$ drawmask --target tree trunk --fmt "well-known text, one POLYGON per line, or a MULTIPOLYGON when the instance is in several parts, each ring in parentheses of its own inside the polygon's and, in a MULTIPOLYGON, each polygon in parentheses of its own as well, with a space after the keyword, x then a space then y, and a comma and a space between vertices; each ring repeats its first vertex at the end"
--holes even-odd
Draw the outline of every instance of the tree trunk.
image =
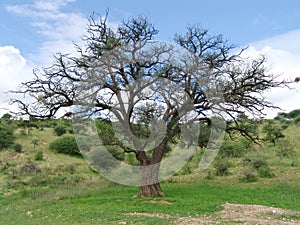
POLYGON ((164 197, 165 195, 161 188, 159 181, 158 172, 159 174, 160 163, 166 146, 166 142, 164 141, 158 145, 153 151, 151 159, 147 159, 146 154, 142 154, 143 156, 143 160, 141 160, 141 184, 139 194, 135 197, 154 197, 159 196, 164 197))

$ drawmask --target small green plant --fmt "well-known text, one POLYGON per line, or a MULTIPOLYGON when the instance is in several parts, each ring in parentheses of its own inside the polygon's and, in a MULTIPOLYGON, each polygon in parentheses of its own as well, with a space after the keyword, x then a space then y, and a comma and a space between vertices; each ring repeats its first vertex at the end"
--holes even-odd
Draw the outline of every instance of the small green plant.
POLYGON ((39 143, 39 139, 34 139, 31 141, 31 145, 32 143, 33 145, 34 150, 35 148, 39 143))
POLYGON ((185 175, 190 174, 192 173, 192 169, 190 165, 188 163, 182 168, 181 173, 181 174, 185 175))
POLYGON ((216 169, 216 174, 217 176, 221 176, 228 175, 229 174, 229 170, 230 164, 227 162, 221 161, 219 162, 218 162, 214 164, 214 168, 216 169))
POLYGON ((54 127, 54 132, 57 136, 61 136, 67 132, 67 128, 65 126, 61 125, 58 125, 54 127))
POLYGON ((210 169, 207 173, 207 175, 205 177, 206 179, 211 180, 213 179, 213 175, 210 169))
POLYGON ((277 145, 277 155, 280 157, 289 157, 295 154, 294 148, 293 148, 292 144, 287 141, 284 140, 280 142, 277 145))
POLYGON ((44 155, 42 151, 39 151, 35 154, 34 159, 37 161, 42 161, 44 159, 44 155))
POLYGON ((22 145, 18 143, 17 143, 13 145, 13 148, 15 152, 20 153, 22 152, 22 145))
POLYGON ((121 148, 114 146, 105 146, 105 147, 110 154, 115 158, 120 161, 124 161, 125 157, 125 153, 124 152, 121 148))
POLYGON ((243 170, 241 174, 241 180, 245 182, 256 182, 258 180, 258 176, 257 171, 251 168, 246 168, 248 169, 243 170))
POLYGON ((225 157, 233 157, 237 158, 242 156, 246 153, 246 149, 242 143, 238 142, 226 141, 222 146, 220 150, 221 155, 225 157))
POLYGON ((271 167, 265 166, 261 167, 258 169, 259 176, 262 178, 271 178, 275 176, 272 172, 270 168, 271 167))
POLYGON ((74 164, 70 164, 65 167, 66 171, 70 173, 70 174, 74 174, 76 171, 76 165, 74 164))
POLYGON ((20 167, 20 171, 19 169, 21 175, 32 175, 37 174, 41 172, 41 170, 36 163, 32 162, 33 161, 29 161, 27 162, 20 167))
POLYGON ((257 159, 252 159, 251 162, 252 166, 256 169, 259 169, 260 167, 267 166, 267 164, 266 160, 265 160, 261 158, 255 158, 257 159))

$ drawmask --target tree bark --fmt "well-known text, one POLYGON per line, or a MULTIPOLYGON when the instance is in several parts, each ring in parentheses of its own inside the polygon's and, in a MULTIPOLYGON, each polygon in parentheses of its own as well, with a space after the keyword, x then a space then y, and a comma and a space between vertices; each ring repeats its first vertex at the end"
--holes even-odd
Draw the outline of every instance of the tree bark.
POLYGON ((157 196, 164 197, 165 195, 161 188, 158 175, 160 166, 160 163, 166 146, 166 142, 164 141, 158 145, 153 151, 151 159, 147 159, 146 154, 142 154, 144 155, 142 160, 141 161, 141 184, 140 188, 139 193, 136 197, 155 197, 157 196))

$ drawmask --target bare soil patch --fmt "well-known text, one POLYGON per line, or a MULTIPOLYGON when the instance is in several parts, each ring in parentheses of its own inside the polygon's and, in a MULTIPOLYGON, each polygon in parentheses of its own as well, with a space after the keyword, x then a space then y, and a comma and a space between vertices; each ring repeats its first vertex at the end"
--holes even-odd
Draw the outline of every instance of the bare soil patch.
POLYGON ((138 216, 162 218, 170 218, 175 220, 173 224, 180 225, 196 225, 205 224, 209 225, 218 224, 228 224, 261 225, 300 225, 300 212, 287 210, 259 205, 233 204, 227 203, 223 205, 223 210, 214 214, 208 216, 194 217, 178 217, 167 214, 135 213, 130 213, 124 214, 130 216, 138 216))
POLYGON ((146 203, 157 204, 170 205, 174 204, 174 203, 163 200, 155 201, 157 200, 151 200, 149 201, 144 201, 141 203, 146 203))

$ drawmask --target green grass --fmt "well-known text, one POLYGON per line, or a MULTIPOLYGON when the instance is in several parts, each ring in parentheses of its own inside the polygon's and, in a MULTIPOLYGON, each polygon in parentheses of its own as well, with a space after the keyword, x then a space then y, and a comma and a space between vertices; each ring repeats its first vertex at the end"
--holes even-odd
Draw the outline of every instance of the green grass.
MULTIPOLYGON (((226 203, 254 204, 277 207, 285 209, 300 211, 300 190, 299 186, 300 180, 300 139, 299 126, 291 125, 284 131, 286 137, 282 143, 292 148, 292 154, 284 156, 278 154, 279 143, 277 147, 267 143, 261 147, 255 146, 250 149, 240 158, 229 157, 224 159, 219 155, 215 161, 228 161, 230 165, 228 176, 216 176, 213 164, 207 171, 201 172, 196 168, 203 153, 196 154, 191 161, 177 175, 162 183, 163 190, 166 194, 166 198, 144 199, 133 199, 132 196, 138 193, 138 187, 121 186, 107 181, 98 174, 93 172, 83 158, 54 153, 48 149, 49 143, 57 139, 50 127, 43 130, 33 129, 30 135, 17 135, 17 142, 22 144, 22 153, 16 153, 11 149, 0 152, 0 225, 21 224, 56 224, 120 224, 124 222, 128 224, 173 224, 176 218, 191 216, 211 215, 222 209, 222 205, 226 203), (274 177, 268 178, 258 177, 258 181, 249 183, 241 181, 241 172, 252 165, 243 165, 243 159, 259 159, 265 159, 274 177), (20 168, 30 160, 34 162, 41 168, 41 173, 30 175, 19 174, 20 168), (137 216, 129 213, 143 213, 169 215, 161 217, 137 216), (38 151, 43 152, 44 160, 35 162, 34 157, 38 151), (40 142, 35 147, 32 143, 35 138, 40 142), (172 204, 158 204, 162 200, 172 204)), ((299 219, 299 214, 285 216, 286 218, 299 219)))
MULTIPOLYGON (((230 185, 222 184, 217 184, 212 181, 206 181, 202 183, 185 185, 176 183, 164 183, 162 186, 167 195, 163 200, 174 204, 153 204, 152 199, 134 199, 130 198, 139 190, 135 187, 130 187, 112 184, 104 180, 103 182, 89 187, 84 185, 72 186, 62 186, 58 189, 42 190, 33 188, 28 190, 26 195, 22 191, 17 194, 0 198, 1 204, 0 219, 1 217, 1 224, 109 224, 117 224, 125 220, 129 224, 171 224, 173 218, 150 218, 145 216, 139 217, 125 214, 134 212, 143 213, 150 213, 169 214, 174 217, 185 216, 197 216, 205 214, 210 214, 221 209, 222 204, 228 203, 251 204, 257 204, 295 210, 300 210, 300 191, 299 187, 286 184, 282 184, 263 186, 252 184, 251 185, 240 183, 230 185)), ((153 200, 159 201, 163 199, 157 198, 153 200)))

